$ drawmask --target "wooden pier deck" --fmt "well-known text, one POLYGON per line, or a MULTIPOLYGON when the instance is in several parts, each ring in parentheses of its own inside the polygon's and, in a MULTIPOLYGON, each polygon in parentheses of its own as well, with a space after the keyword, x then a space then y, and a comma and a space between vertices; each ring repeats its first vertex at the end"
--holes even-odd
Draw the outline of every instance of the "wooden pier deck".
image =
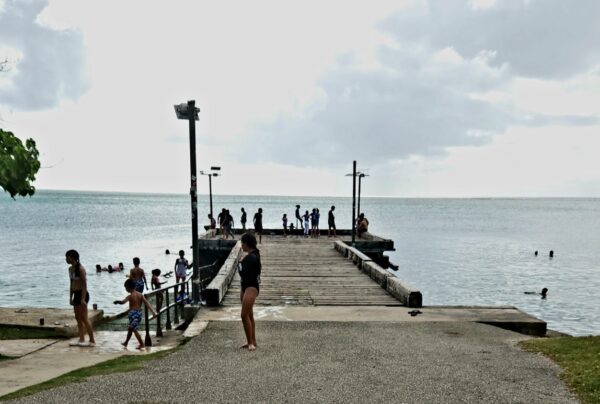
MULTIPOLYGON (((288 305, 303 306, 402 306, 401 302, 388 293, 362 272, 349 260, 340 255, 334 248, 335 239, 322 236, 316 239, 296 237, 263 236, 263 243, 259 245, 262 264, 260 295, 256 302, 256 306, 284 306, 288 305)), ((239 305, 239 298, 241 289, 239 275, 236 274, 222 304, 226 306, 239 305)))

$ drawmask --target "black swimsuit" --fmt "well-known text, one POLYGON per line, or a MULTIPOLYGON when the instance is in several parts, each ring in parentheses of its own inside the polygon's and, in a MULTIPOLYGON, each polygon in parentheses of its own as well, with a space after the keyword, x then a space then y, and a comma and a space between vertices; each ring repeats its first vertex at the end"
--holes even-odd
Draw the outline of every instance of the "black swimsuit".
POLYGON ((240 263, 238 269, 241 279, 242 293, 249 287, 255 287, 259 292, 260 279, 261 267, 260 256, 258 250, 254 250, 245 257, 240 263))

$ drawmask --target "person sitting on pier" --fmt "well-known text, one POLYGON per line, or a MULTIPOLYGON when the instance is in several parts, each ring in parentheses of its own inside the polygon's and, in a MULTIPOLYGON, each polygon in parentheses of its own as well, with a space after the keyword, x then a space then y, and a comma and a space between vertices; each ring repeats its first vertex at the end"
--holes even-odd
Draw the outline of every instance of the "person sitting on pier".
POLYGON ((144 271, 141 267, 139 267, 140 263, 140 259, 138 257, 134 257, 133 260, 134 267, 130 271, 130 278, 134 283, 135 290, 141 293, 145 292, 144 291, 144 285, 147 290, 147 282, 144 271))
POLYGON ((363 234, 368 231, 369 222, 367 218, 365 216, 362 212, 359 216, 358 220, 357 229, 357 235, 362 238, 362 234, 363 234))
POLYGON ((210 236, 213 237, 214 237, 216 230, 216 221, 212 215, 210 214, 208 214, 208 218, 210 222, 209 228, 210 230, 210 236))
POLYGON ((246 233, 241 237, 242 249, 247 254, 239 263, 238 269, 241 280, 241 290, 240 299, 242 304, 241 315, 243 326, 247 341, 247 343, 240 348, 246 348, 250 351, 254 351, 257 345, 255 331, 255 323, 253 315, 253 306, 256 299, 259 294, 260 285, 261 265, 260 251, 257 248, 257 242, 255 236, 249 233, 246 233))
POLYGON ((143 294, 135 290, 135 282, 131 279, 127 279, 124 284, 124 286, 129 295, 121 301, 116 300, 112 303, 117 304, 124 304, 129 301, 128 321, 129 319, 128 331, 126 339, 122 344, 126 348, 133 332, 139 344, 137 349, 144 349, 144 343, 138 331, 138 327, 142 319, 142 302, 150 310, 153 315, 157 315, 155 311, 143 294))

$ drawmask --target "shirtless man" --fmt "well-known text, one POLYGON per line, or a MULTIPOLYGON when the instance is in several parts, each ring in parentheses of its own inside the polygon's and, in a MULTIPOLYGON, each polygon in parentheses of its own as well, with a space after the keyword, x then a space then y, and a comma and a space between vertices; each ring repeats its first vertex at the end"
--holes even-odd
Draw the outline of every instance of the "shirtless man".
POLYGON ((135 290, 135 286, 132 279, 127 279, 124 284, 126 291, 130 293, 127 297, 120 301, 115 299, 114 304, 124 304, 129 301, 128 321, 129 320, 128 332, 126 339, 122 344, 126 348, 133 333, 134 333, 139 344, 137 349, 141 349, 144 348, 144 343, 137 329, 142 319, 142 312, 141 308, 143 303, 147 306, 154 316, 156 316, 156 312, 143 294, 135 290))
POLYGON ((136 256, 133 260, 134 268, 131 269, 129 278, 134 282, 134 287, 137 292, 144 293, 144 285, 148 290, 147 282, 144 271, 141 267, 139 267, 140 263, 140 259, 136 256))

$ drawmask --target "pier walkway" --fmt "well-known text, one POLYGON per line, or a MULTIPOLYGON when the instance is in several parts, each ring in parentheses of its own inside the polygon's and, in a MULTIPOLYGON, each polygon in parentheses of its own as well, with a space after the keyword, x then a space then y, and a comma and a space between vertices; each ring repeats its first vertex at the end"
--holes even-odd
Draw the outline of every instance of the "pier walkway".
MULTIPOLYGON (((335 239, 322 236, 316 239, 290 237, 286 238, 264 236, 264 243, 260 245, 262 268, 260 294, 256 302, 256 306, 282 306, 291 305, 314 306, 401 306, 402 304, 367 276, 358 270, 352 261, 343 258, 333 247, 335 239)), ((239 305, 240 287, 239 275, 237 273, 223 301, 224 306, 239 305)))

